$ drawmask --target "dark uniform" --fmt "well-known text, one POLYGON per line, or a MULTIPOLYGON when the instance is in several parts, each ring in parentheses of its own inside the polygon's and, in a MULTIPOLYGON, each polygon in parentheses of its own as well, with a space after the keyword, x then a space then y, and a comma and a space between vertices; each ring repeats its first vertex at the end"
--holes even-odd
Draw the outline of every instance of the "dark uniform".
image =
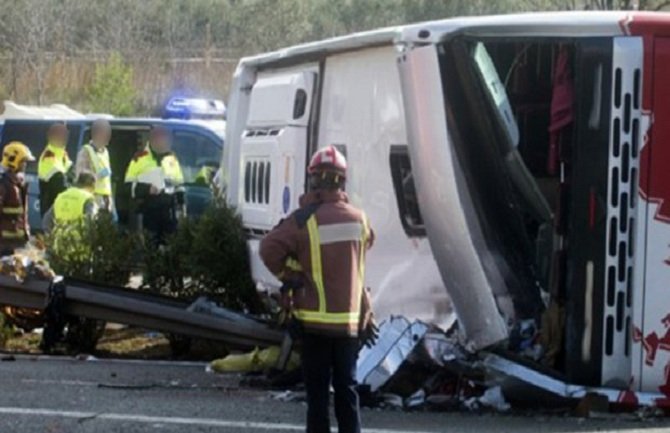
POLYGON ((131 196, 135 203, 135 209, 142 217, 142 225, 152 236, 154 240, 159 243, 164 242, 166 236, 176 231, 177 225, 177 209, 184 206, 183 175, 179 162, 175 154, 171 151, 160 155, 156 153, 147 145, 147 148, 135 154, 126 172, 125 181, 131 190, 131 196), (157 177, 161 179, 163 183, 158 194, 150 194, 151 187, 157 177))
POLYGON ((38 167, 40 208, 42 218, 52 206, 59 194, 67 189, 67 174, 72 166, 72 162, 64 148, 49 143, 42 153, 39 159, 38 167))
POLYGON ((12 254, 16 248, 23 247, 27 241, 29 236, 27 199, 27 184, 24 182, 23 175, 8 171, 3 173, 0 182, 0 254, 5 255, 12 254))
MULTIPOLYGON (((300 198, 301 207, 265 236, 260 245, 260 255, 267 267, 280 279, 292 287, 292 314, 302 330, 302 359, 308 403, 307 433, 330 433, 329 410, 329 390, 331 381, 335 392, 335 411, 340 433, 359 433, 361 429, 355 376, 357 359, 361 338, 371 324, 372 316, 368 295, 364 287, 365 253, 372 245, 374 236, 364 212, 351 205, 345 192, 338 189, 317 189, 300 198)), ((316 153, 311 165, 318 171, 325 158, 337 171, 334 177, 346 175, 346 160, 333 146, 316 153)))

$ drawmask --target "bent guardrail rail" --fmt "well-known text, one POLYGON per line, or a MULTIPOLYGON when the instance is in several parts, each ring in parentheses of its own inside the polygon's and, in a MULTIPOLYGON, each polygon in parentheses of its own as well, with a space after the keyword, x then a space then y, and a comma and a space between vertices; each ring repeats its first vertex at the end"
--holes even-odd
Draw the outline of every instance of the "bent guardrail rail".
MULTIPOLYGON (((222 315, 208 314, 196 309, 188 309, 191 304, 169 297, 125 288, 96 284, 65 278, 65 313, 77 316, 123 324, 190 337, 208 339, 225 343, 238 348, 263 347, 282 344, 283 332, 272 328, 270 324, 259 319, 237 313, 222 315)), ((10 277, 0 275, 0 304, 42 310, 47 307, 51 281, 29 279, 23 282, 19 282, 10 277)))

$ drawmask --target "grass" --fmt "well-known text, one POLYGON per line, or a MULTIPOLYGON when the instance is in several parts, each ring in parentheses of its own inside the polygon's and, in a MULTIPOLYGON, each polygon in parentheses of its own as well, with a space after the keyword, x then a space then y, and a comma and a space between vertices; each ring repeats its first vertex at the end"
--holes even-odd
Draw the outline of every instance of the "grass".
POLYGON ((121 358, 144 359, 170 359, 171 353, 168 340, 161 334, 134 328, 124 328, 120 329, 107 329, 97 344, 95 356, 106 357, 121 358))
MULTIPOLYGON (((162 334, 154 333, 134 328, 109 329, 108 327, 98 344, 95 352, 95 356, 111 358, 146 359, 170 359, 171 355, 169 342, 162 334)), ((29 333, 19 333, 7 339, 4 346, 3 351, 8 353, 37 354, 41 353, 39 346, 42 334, 35 332, 29 333)))
MULTIPOLYGON (((151 360, 166 360, 173 359, 169 341, 163 334, 136 328, 108 326, 99 342, 93 355, 100 358, 140 359, 151 360)), ((25 354, 40 354, 39 344, 41 339, 41 334, 36 332, 29 333, 18 333, 8 339, 2 349, 4 353, 25 354)), ((225 356, 229 353, 226 347, 219 343, 201 340, 194 340, 188 354, 179 358, 197 361, 210 361, 225 356)))

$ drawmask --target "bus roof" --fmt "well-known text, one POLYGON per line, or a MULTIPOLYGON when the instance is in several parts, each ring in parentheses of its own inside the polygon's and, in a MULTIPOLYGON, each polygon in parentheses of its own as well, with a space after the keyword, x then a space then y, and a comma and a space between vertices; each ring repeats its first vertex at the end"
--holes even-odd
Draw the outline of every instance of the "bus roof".
POLYGON ((456 33, 489 36, 565 37, 569 36, 590 37, 627 35, 629 24, 639 18, 644 19, 654 18, 666 22, 670 28, 670 13, 610 11, 606 12, 586 11, 570 11, 462 17, 384 28, 298 45, 259 55, 243 58, 240 62, 241 67, 253 67, 286 62, 296 57, 317 58, 332 53, 355 50, 366 47, 396 44, 433 44, 442 41, 450 35, 456 33))

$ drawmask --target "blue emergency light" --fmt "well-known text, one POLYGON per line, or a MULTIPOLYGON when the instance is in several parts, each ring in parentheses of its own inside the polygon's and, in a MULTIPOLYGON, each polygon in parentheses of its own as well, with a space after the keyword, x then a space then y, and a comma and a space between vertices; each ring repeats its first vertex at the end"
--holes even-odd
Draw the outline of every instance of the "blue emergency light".
POLYGON ((183 119, 187 120, 194 119, 225 119, 226 115, 226 107, 223 101, 213 99, 174 97, 169 100, 164 110, 163 117, 167 119, 183 119))

